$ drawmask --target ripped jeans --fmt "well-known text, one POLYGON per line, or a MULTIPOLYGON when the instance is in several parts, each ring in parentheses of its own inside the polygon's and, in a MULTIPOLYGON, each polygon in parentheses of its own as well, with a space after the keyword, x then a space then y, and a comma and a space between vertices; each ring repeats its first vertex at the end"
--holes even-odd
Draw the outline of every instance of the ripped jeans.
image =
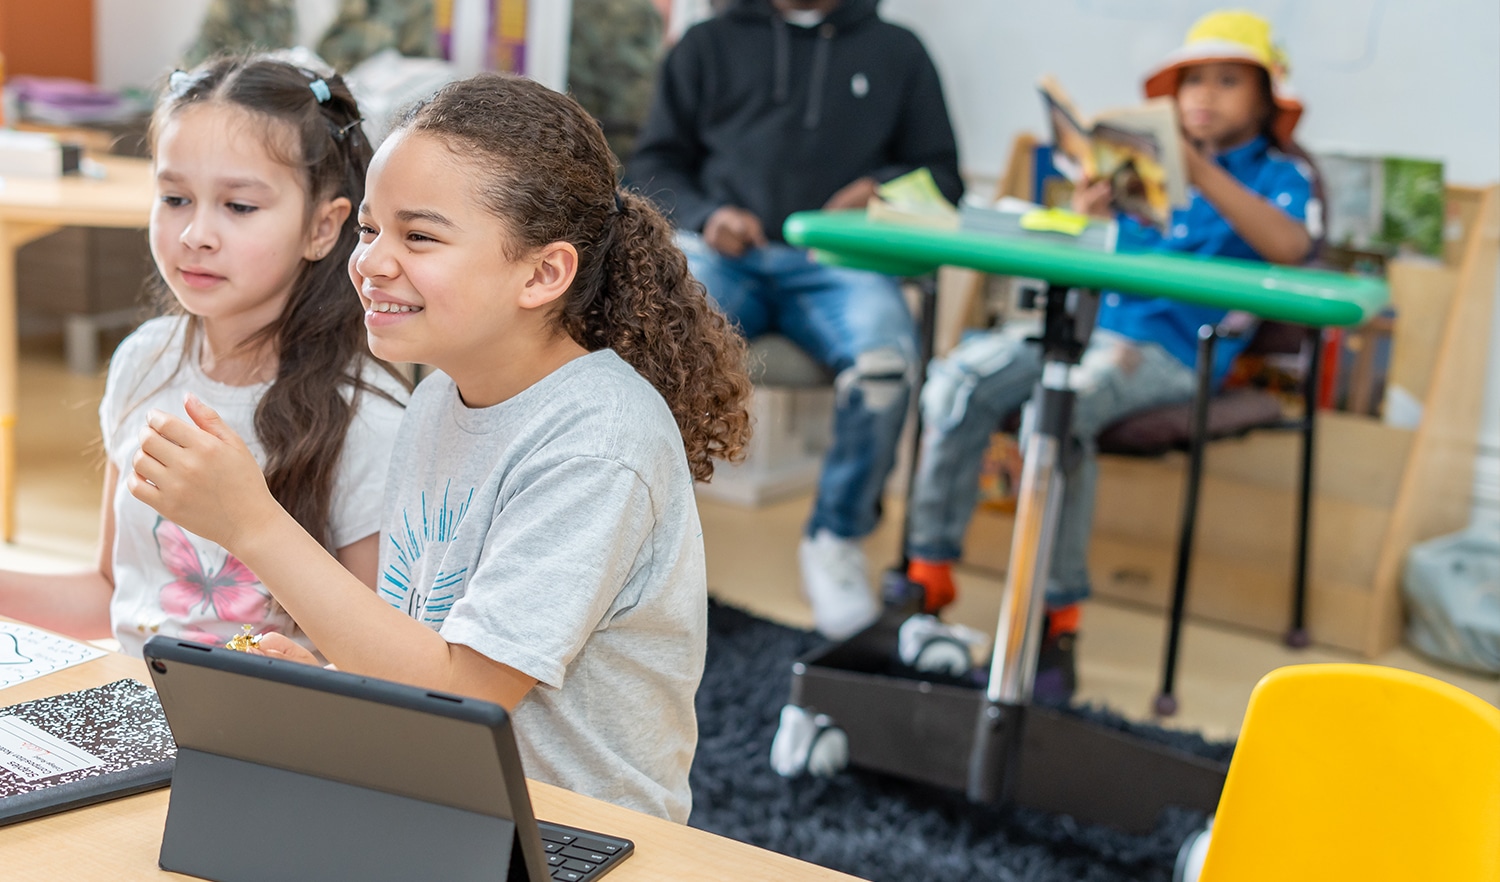
POLYGON ((679 232, 678 243, 688 258, 690 269, 724 313, 750 339, 774 331, 782 334, 837 374, 832 443, 821 470, 816 501, 806 531, 809 536, 823 528, 842 538, 861 538, 872 532, 879 519, 882 490, 893 466, 906 413, 917 343, 913 319, 896 278, 818 264, 806 252, 776 242, 732 259, 713 250, 696 234, 679 232))
MULTIPOLYGON (((1034 323, 1020 322, 967 338, 945 358, 933 361, 921 399, 924 429, 907 540, 909 554, 927 561, 957 560, 979 494, 978 477, 989 438, 1006 417, 1029 400, 1042 372, 1039 346, 1024 340, 1039 331, 1034 323)), ((1107 426, 1132 412, 1193 399, 1195 372, 1156 344, 1136 342, 1107 330, 1095 329, 1080 365, 1073 369, 1071 383, 1077 394, 1072 421, 1073 440, 1082 450, 1073 470, 1065 476, 1063 502, 1054 543, 1046 600, 1051 607, 1086 599, 1090 591, 1087 557, 1097 475, 1096 436, 1107 426)))

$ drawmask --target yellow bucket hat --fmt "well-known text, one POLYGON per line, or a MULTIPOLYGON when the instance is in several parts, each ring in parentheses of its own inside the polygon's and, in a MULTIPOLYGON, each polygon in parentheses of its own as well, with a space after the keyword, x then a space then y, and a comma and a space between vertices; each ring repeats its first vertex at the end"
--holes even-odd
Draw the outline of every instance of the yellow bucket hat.
POLYGON ((1285 56, 1272 39, 1270 22, 1248 11, 1217 11, 1203 16, 1190 29, 1182 47, 1171 53, 1149 73, 1144 83, 1145 94, 1149 98, 1176 95, 1182 71, 1187 66, 1215 62, 1242 62, 1260 66, 1269 73, 1275 105, 1272 129, 1279 142, 1288 143, 1304 108, 1286 83, 1287 67, 1285 56))

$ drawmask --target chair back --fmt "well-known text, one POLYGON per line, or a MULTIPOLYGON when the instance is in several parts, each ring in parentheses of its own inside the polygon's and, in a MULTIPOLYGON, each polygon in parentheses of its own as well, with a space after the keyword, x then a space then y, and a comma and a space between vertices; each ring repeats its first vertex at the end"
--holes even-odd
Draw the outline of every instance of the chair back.
POLYGON ((1500 710, 1455 686, 1416 673, 1370 665, 1331 664, 1285 667, 1270 673, 1255 687, 1216 816, 1200 882, 1288 882, 1448 880, 1500 880, 1500 710))

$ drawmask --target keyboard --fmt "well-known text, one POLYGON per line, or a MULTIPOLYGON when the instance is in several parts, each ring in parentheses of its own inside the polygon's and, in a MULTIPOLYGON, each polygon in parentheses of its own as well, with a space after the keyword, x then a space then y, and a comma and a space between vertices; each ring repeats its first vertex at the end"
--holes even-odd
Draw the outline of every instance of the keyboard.
POLYGON ((625 859, 633 849, 633 843, 627 840, 542 821, 537 821, 552 877, 555 882, 589 882, 600 877, 625 859))

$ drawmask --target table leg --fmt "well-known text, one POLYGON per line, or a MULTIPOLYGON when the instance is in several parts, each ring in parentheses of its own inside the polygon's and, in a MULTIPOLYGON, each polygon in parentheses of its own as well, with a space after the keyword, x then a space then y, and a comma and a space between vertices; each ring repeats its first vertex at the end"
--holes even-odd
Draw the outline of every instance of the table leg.
POLYGON ((38 224, 11 224, 0 221, 0 540, 12 542, 15 534, 16 446, 15 430, 17 415, 18 377, 18 328, 15 255, 20 247, 57 229, 56 225, 38 224))

